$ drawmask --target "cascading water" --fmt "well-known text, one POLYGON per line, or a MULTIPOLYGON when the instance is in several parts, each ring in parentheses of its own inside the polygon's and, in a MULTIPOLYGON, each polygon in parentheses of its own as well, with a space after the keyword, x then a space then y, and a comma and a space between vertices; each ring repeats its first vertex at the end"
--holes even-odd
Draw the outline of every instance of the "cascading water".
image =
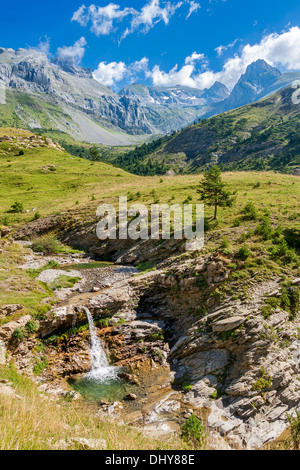
POLYGON ((118 367, 109 366, 105 351, 101 340, 98 338, 92 315, 88 308, 84 307, 83 308, 87 315, 89 325, 90 337, 90 342, 91 346, 90 350, 91 358, 91 370, 83 378, 91 380, 98 382, 104 382, 117 379, 118 367))

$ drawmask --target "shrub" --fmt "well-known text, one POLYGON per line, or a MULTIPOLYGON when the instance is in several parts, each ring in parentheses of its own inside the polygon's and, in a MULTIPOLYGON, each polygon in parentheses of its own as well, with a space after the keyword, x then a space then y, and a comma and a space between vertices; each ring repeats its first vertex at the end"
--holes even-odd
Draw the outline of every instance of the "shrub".
POLYGON ((54 236, 48 235, 33 240, 32 245, 32 250, 36 252, 41 252, 45 254, 45 255, 49 255, 54 254, 58 252, 60 248, 60 245, 58 241, 54 236))
POLYGON ((31 320, 26 324, 25 328, 28 333, 36 333, 34 332, 38 331, 39 327, 38 323, 36 321, 32 320, 31 320))
POLYGON ((184 441, 197 447, 202 448, 206 445, 207 436, 201 420, 199 419, 193 414, 189 417, 187 421, 183 424, 181 432, 181 436, 184 441))
POLYGON ((300 450, 300 411, 296 411, 296 415, 295 416, 287 414, 287 420, 290 425, 291 441, 291 443, 287 442, 288 445, 291 445, 294 450, 300 450))
POLYGON ((255 234, 259 235, 265 240, 272 238, 273 234, 273 230, 271 225, 271 221, 269 217, 267 216, 265 216, 261 219, 260 224, 258 224, 255 230, 255 234))
POLYGON ((16 213, 22 213, 24 212, 24 208, 23 203, 19 202, 15 202, 11 207, 11 212, 16 213))
POLYGON ((267 374, 264 368, 265 367, 261 367, 260 372, 260 377, 252 386, 252 390, 255 391, 259 392, 262 394, 268 389, 270 388, 272 384, 272 380, 271 376, 267 374))
POLYGON ((243 219, 246 220, 256 220, 257 216, 257 212, 255 207, 252 201, 249 201, 245 206, 243 210, 242 209, 243 219))
POLYGON ((40 219, 41 216, 39 212, 37 212, 39 211, 35 212, 33 219, 33 220, 37 220, 40 219))
POLYGON ((24 340, 24 331, 22 329, 18 328, 15 330, 14 331, 12 337, 14 341, 20 342, 24 340))
POLYGON ((275 260, 282 260, 287 263, 290 263, 296 260, 296 254, 294 250, 294 249, 288 247, 287 243, 285 239, 281 239, 276 246, 272 248, 270 253, 272 258, 275 260))
POLYGON ((229 244, 229 242, 227 238, 225 237, 223 237, 221 245, 221 248, 224 249, 228 248, 229 244))
POLYGON ((238 259, 245 260, 250 257, 251 253, 247 246, 242 246, 237 253, 236 256, 238 259))

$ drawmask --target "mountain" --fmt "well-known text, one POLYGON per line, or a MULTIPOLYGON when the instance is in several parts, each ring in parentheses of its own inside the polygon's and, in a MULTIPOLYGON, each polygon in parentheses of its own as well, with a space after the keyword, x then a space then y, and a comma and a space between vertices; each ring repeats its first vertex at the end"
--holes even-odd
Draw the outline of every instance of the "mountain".
POLYGON ((154 87, 136 84, 126 87, 117 94, 94 79, 92 70, 83 68, 70 61, 54 58, 50 60, 44 53, 30 49, 10 49, 0 48, 0 84, 4 83, 6 90, 6 104, 0 106, 0 126, 21 127, 46 133, 58 131, 72 137, 75 141, 114 145, 136 145, 152 139, 154 135, 170 134, 175 130, 179 130, 203 117, 210 117, 261 99, 289 85, 300 77, 299 73, 283 74, 262 60, 252 63, 241 77, 231 92, 221 82, 215 82, 211 88, 200 90, 186 86, 154 87))
POLYGON ((143 154, 139 154, 139 159, 134 158, 138 153, 120 156, 114 163, 129 171, 148 175, 148 169, 156 168, 188 173, 198 172, 213 164, 218 164, 223 170, 273 170, 291 173, 296 172, 300 165, 300 105, 293 103, 292 96, 296 89, 289 87, 265 99, 236 109, 189 126, 171 136, 159 145, 155 146, 155 142, 142 147, 143 154))
POLYGON ((168 133, 181 128, 189 124, 210 110, 214 104, 224 100, 229 96, 229 92, 225 85, 217 82, 209 89, 201 90, 185 86, 159 87, 152 87, 138 84, 138 83, 123 88, 119 93, 120 96, 124 96, 139 101, 144 113, 148 120, 153 126, 157 126, 163 133, 168 133))
POLYGON ((269 87, 282 75, 279 70, 271 66, 263 60, 258 60, 248 66, 245 73, 240 78, 234 87, 229 97, 222 102, 215 106, 213 112, 209 112, 206 117, 237 108, 255 101, 259 98, 260 94, 262 96, 265 89, 269 87))
POLYGON ((6 87, 7 104, 0 107, 0 124, 6 126, 53 129, 69 133, 75 140, 114 144, 128 143, 140 140, 133 135, 157 133, 157 129, 148 121, 138 101, 124 96, 120 96, 94 79, 91 70, 78 67, 74 63, 55 59, 50 61, 45 54, 34 50, 22 49, 17 50, 0 48, 0 78, 6 87))

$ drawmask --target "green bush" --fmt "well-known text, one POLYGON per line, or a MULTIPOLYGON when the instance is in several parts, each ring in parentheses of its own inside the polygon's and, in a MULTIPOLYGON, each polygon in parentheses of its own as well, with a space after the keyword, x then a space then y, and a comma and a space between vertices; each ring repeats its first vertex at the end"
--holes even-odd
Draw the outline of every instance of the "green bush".
POLYGON ((259 224, 257 226, 255 230, 255 234, 260 236, 265 240, 271 239, 273 235, 273 229, 271 225, 271 221, 269 217, 268 216, 264 216, 261 220, 259 224))
POLYGON ((24 331, 22 329, 18 328, 15 330, 14 331, 12 337, 14 341, 20 342, 24 340, 24 331))
POLYGON ((236 254, 236 256, 238 259, 245 260, 251 256, 251 252, 248 248, 247 246, 242 246, 236 254))
POLYGON ((242 209, 243 219, 246 220, 256 220, 257 218, 257 212, 255 207, 252 201, 249 201, 245 206, 243 210, 242 209))
POLYGON ((11 207, 11 212, 16 213, 22 213, 24 212, 24 208, 23 203, 19 202, 15 202, 11 207))
POLYGON ((33 333, 37 332, 39 328, 39 326, 37 322, 33 320, 31 320, 26 324, 25 328, 27 332, 32 334, 33 333))
POLYGON ((181 436, 183 440, 189 444, 191 444, 196 447, 200 448, 204 448, 207 440, 207 436, 203 425, 200 419, 198 419, 193 413, 183 425, 181 431, 181 436))
POLYGON ((33 251, 37 252, 41 252, 45 254, 46 255, 51 255, 56 253, 59 252, 60 247, 60 243, 58 241, 55 237, 50 235, 47 235, 33 240, 32 245, 31 247, 33 251))
POLYGON ((286 443, 289 447, 292 446, 293 450, 300 450, 300 411, 296 411, 296 415, 295 416, 287 414, 287 420, 290 425, 291 442, 286 442, 286 443))

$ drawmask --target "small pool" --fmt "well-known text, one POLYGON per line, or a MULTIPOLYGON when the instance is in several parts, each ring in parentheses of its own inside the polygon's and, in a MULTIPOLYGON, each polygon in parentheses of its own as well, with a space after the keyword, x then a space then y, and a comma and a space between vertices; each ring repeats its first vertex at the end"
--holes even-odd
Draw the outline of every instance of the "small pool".
POLYGON ((68 265, 65 265, 61 266, 61 269, 66 270, 74 270, 89 269, 104 268, 112 266, 114 264, 107 262, 101 262, 103 261, 98 262, 94 261, 96 262, 82 263, 80 263, 68 265))
POLYGON ((115 378, 109 379, 104 382, 100 382, 88 378, 84 376, 79 378, 72 378, 68 381, 74 390, 81 394, 83 398, 89 401, 96 402, 103 400, 109 402, 122 401, 129 393, 133 393, 137 389, 137 385, 130 384, 123 379, 119 378, 115 378))

